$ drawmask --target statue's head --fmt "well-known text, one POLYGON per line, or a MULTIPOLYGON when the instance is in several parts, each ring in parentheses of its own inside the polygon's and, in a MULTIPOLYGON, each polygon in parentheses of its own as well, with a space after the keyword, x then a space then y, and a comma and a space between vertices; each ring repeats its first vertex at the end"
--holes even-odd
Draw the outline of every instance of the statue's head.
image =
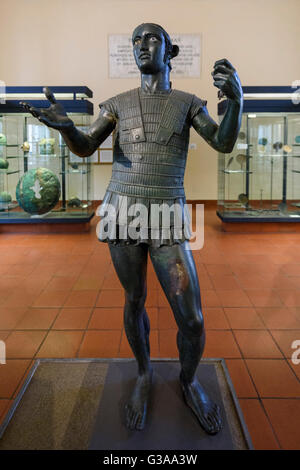
POLYGON ((164 70, 167 66, 171 71, 171 65, 170 60, 178 55, 179 51, 179 47, 177 45, 173 45, 169 35, 161 26, 153 23, 143 23, 135 28, 132 35, 133 51, 136 63, 141 72, 147 74, 154 74, 164 70))

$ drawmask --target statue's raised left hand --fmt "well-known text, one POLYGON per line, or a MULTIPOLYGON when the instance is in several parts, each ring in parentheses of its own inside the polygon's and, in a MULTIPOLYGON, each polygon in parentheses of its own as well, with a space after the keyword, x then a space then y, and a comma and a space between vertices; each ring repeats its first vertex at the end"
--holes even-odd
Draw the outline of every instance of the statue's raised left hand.
POLYGON ((226 59, 222 59, 215 62, 214 67, 212 74, 214 80, 214 84, 219 90, 218 95, 220 99, 224 94, 227 98, 231 99, 240 103, 243 97, 243 93, 239 77, 235 69, 230 62, 226 59))

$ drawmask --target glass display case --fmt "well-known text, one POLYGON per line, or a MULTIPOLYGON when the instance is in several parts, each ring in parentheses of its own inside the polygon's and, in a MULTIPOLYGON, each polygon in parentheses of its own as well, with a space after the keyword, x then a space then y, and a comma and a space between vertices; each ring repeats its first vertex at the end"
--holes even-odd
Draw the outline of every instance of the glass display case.
MULTIPOLYGON (((243 87, 244 95, 244 102, 241 128, 234 148, 231 154, 219 154, 218 161, 218 208, 217 213, 223 222, 300 222, 300 104, 294 89, 290 87, 243 87)), ((225 100, 219 103, 218 112, 221 120, 227 104, 225 100)))
MULTIPOLYGON (((59 132, 44 125, 22 109, 19 104, 20 100, 29 102, 37 108, 48 107, 49 103, 45 98, 42 92, 42 87, 6 87, 6 102, 0 105, 0 223, 33 223, 41 221, 52 223, 88 222, 94 214, 92 207, 92 186, 91 163, 93 156, 88 158, 80 158, 70 152, 59 132)), ((63 104, 68 114, 78 128, 84 130, 89 126, 93 112, 93 104, 84 98, 92 97, 92 92, 86 87, 51 87, 55 97, 63 104)))

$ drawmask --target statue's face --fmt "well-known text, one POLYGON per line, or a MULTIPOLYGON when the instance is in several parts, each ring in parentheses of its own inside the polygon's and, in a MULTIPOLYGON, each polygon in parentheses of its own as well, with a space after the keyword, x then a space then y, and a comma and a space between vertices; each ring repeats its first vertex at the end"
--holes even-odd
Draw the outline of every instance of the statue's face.
POLYGON ((166 44, 164 36, 161 30, 150 24, 144 24, 135 30, 134 35, 132 39, 133 43, 133 51, 136 63, 140 71, 145 74, 155 74, 163 70, 168 66, 165 61, 166 44))

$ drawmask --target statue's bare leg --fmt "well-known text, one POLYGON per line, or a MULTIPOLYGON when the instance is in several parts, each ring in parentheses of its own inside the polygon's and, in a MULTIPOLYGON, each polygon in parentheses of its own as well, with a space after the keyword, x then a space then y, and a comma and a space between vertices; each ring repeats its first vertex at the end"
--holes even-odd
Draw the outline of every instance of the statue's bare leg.
POLYGON ((125 411, 126 415, 126 424, 128 428, 133 429, 142 430, 145 425, 147 410, 152 379, 152 370, 150 362, 149 334, 150 330, 150 323, 144 306, 146 297, 146 284, 147 264, 148 248, 146 245, 130 246, 124 246, 110 245, 111 257, 118 276, 125 291, 124 324, 127 338, 138 364, 138 377, 130 399, 126 405, 125 411))
POLYGON ((171 246, 163 246, 159 248, 150 248, 149 251, 156 273, 173 311, 178 327, 177 342, 181 367, 180 380, 185 401, 195 414, 204 430, 210 434, 215 434, 220 431, 222 424, 219 406, 212 401, 205 390, 199 382, 195 374, 204 349, 205 341, 205 333, 202 316, 199 284, 196 270, 192 254, 188 247, 188 242, 171 246))

